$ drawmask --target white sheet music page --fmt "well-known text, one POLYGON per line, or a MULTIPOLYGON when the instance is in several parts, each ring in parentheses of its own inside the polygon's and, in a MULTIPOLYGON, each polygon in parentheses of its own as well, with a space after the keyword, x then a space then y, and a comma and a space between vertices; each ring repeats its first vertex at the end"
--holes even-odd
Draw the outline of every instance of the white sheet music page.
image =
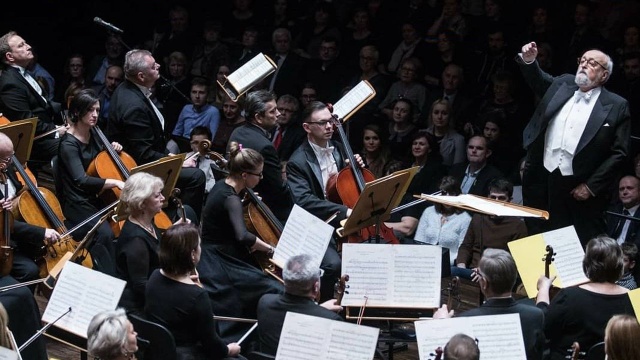
POLYGON ((436 308, 440 306, 440 287, 442 251, 440 246, 411 245, 374 244, 343 244, 342 275, 349 274, 348 290, 345 294, 342 301, 342 306, 363 306, 367 297, 367 306, 376 307, 429 308, 436 308))
POLYGON ((427 360, 434 357, 429 355, 439 347, 443 348, 454 334, 463 333, 478 340, 478 344, 480 351, 480 360, 526 360, 526 355, 519 314, 507 314, 503 315, 479 316, 416 321, 415 326, 420 360, 427 360))
POLYGON ((375 91, 368 82, 362 80, 337 102, 333 106, 333 114, 337 115, 339 119, 346 120, 360 104, 366 103, 371 98, 375 95, 375 91))
POLYGON ((295 204, 286 223, 273 255, 273 259, 276 263, 284 265, 289 258, 296 255, 305 254, 309 255, 318 268, 319 268, 332 236, 334 229, 333 227, 295 204))
POLYGON ((87 268, 72 262, 67 262, 64 267, 57 281, 42 318, 44 322, 51 323, 71 307, 72 311, 53 325, 57 327, 86 338, 88 326, 93 316, 100 312, 115 309, 127 282, 97 271, 87 268))
POLYGON ((18 353, 15 351, 11 349, 3 347, 0 347, 0 360, 17 360, 18 358, 18 353))
POLYGON ((263 79, 276 69, 273 63, 266 58, 264 54, 260 53, 250 60, 227 77, 227 79, 235 88, 240 93, 242 93, 255 84, 263 79))
POLYGON ((543 233, 543 237, 546 244, 552 246, 555 254, 553 262, 556 268, 563 287, 567 287, 585 283, 589 281, 584 273, 582 265, 583 259, 585 254, 577 234, 573 225, 563 228, 543 233))
POLYGON ((306 315, 292 312, 288 312, 285 318, 276 355, 276 360, 368 360, 373 359, 378 339, 379 329, 371 327, 306 315))

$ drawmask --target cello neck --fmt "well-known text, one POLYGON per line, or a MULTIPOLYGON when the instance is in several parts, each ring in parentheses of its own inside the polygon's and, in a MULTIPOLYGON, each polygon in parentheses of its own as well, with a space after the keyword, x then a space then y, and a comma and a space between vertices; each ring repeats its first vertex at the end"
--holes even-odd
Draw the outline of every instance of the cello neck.
POLYGON ((127 179, 130 175, 129 171, 113 147, 100 128, 96 124, 92 129, 97 138, 118 168, 124 179, 127 179))
POLYGON ((42 194, 35 184, 30 179, 22 165, 14 154, 12 157, 12 161, 14 166, 23 179, 27 187, 31 194, 34 198, 45 215, 48 221, 52 224, 54 228, 60 232, 65 232, 66 229, 64 223, 58 217, 55 213, 42 194))
POLYGON ((364 189, 366 183, 357 163, 354 155, 349 143, 348 138, 345 133, 341 122, 337 115, 331 114, 334 120, 334 124, 338 132, 340 139, 343 145, 346 157, 349 161, 350 166, 352 169, 355 179, 357 185, 360 192, 364 189))

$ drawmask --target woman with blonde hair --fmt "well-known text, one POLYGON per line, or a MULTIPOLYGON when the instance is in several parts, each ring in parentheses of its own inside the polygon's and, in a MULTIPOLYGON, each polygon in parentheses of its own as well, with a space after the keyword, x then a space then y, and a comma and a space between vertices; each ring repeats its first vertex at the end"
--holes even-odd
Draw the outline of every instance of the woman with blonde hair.
POLYGON ((635 317, 630 315, 614 315, 608 322, 605 331, 605 351, 608 360, 617 360, 640 359, 640 346, 636 343, 640 337, 640 325, 635 317))

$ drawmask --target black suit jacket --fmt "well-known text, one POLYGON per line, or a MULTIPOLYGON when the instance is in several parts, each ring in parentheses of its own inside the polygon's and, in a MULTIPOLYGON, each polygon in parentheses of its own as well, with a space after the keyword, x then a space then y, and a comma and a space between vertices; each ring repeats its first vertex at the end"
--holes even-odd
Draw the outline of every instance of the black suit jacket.
MULTIPOLYGON (((277 77, 272 91, 279 96, 287 94, 295 96, 298 94, 302 85, 302 81, 301 74, 304 70, 305 64, 305 59, 290 51, 286 56, 277 72, 277 77)), ((275 72, 264 80, 264 84, 268 87, 270 84, 275 73, 275 72)), ((277 54, 273 53, 269 55, 273 61, 277 64, 278 61, 277 54)))
POLYGON ((145 164, 159 159, 167 155, 166 142, 162 125, 151 105, 150 101, 133 82, 126 80, 116 88, 111 99, 107 132, 109 139, 120 143, 123 147, 134 159, 138 165, 145 164))
POLYGON ((233 141, 242 144, 243 148, 250 148, 259 152, 264 157, 263 178, 260 182, 254 189, 278 219, 285 223, 293 205, 293 201, 289 187, 282 177, 280 162, 277 152, 271 141, 268 137, 267 131, 250 122, 248 122, 233 131, 230 136, 229 143, 233 141))
POLYGON ((261 325, 258 328, 258 332, 260 344, 260 351, 268 354, 275 355, 278 345, 285 317, 287 312, 292 312, 334 320, 343 320, 339 315, 318 305, 311 299, 284 293, 286 294, 266 294, 260 299, 257 307, 258 321, 261 325))
POLYGON ((282 138, 280 145, 277 150, 278 155, 281 161, 288 161, 291 156, 296 149, 307 139, 307 135, 300 121, 294 119, 290 125, 287 128, 282 138))
MULTIPOLYGON (((630 129, 630 114, 628 104, 626 100, 602 87, 600 94, 588 120, 586 127, 580 139, 573 159, 572 166, 575 179, 577 183, 586 183, 590 190, 596 195, 606 193, 616 178, 619 168, 623 165, 627 155, 630 129)), ((523 134, 523 145, 528 152, 527 156, 528 166, 531 171, 544 171, 543 163, 545 136, 549 123, 557 114, 568 100, 573 97, 578 87, 575 83, 575 76, 567 74, 555 78, 541 70, 536 60, 527 66, 518 55, 516 59, 527 82, 541 100, 523 134)))
POLYGON ((545 342, 544 329, 544 314, 542 310, 532 305, 518 303, 511 297, 506 299, 489 299, 478 308, 470 310, 459 315, 460 317, 473 316, 495 315, 512 314, 516 313, 520 315, 520 319, 527 357, 528 360, 538 360, 542 359, 543 351, 545 342))
MULTIPOLYGON (((607 234, 613 238, 616 239, 621 231, 624 224, 625 219, 617 216, 606 214, 607 234), (618 225, 620 222, 619 228, 618 230, 618 225)), ((631 243, 635 243, 640 249, 640 222, 636 221, 631 221, 625 237, 624 242, 631 243)), ((623 213, 623 207, 621 202, 610 208, 610 211, 621 214, 623 213)), ((640 208, 638 208, 631 216, 638 218, 640 218, 640 208)))
MULTIPOLYGON (((469 194, 477 195, 486 197, 488 194, 488 186, 491 180, 504 176, 501 172, 491 164, 487 164, 478 174, 474 182, 469 191, 469 194)), ((452 166, 449 172, 449 175, 457 179, 461 185, 464 178, 468 163, 460 163, 452 166)))
MULTIPOLYGON (((2 72, 0 76, 0 110, 9 120, 13 121, 37 117, 38 121, 36 127, 36 135, 52 129, 55 127, 54 121, 55 113, 51 103, 44 100, 19 72, 17 68, 8 66, 2 72)), ((53 138, 54 134, 49 137, 53 138)))
MULTIPOLYGON (((339 214, 331 224, 335 226, 343 219, 346 218, 346 212, 348 208, 344 205, 334 203, 326 199, 321 183, 323 179, 319 163, 311 146, 306 139, 302 144, 292 155, 287 163, 287 178, 296 204, 321 219, 327 219, 339 210, 339 214)), ((335 158, 338 171, 344 167, 344 163, 338 146, 335 142, 330 142, 329 146, 334 146, 333 156, 335 158)))

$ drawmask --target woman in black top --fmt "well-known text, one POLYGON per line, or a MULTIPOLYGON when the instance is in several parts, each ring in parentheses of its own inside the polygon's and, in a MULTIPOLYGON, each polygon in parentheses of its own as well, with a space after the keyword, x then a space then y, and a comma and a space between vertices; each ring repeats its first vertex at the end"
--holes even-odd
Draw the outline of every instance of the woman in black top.
MULTIPOLYGON (((69 227, 73 227, 99 211, 106 206, 97 196, 101 191, 117 187, 122 189, 124 182, 116 179, 105 179, 89 176, 86 172, 90 164, 103 149, 91 134, 91 130, 97 123, 100 110, 100 104, 97 96, 90 88, 79 92, 71 101, 69 111, 71 124, 67 132, 63 136, 60 141, 57 165, 57 193, 69 227)), ((99 227, 94 239, 95 243, 90 249, 98 268, 111 275, 113 274, 113 249, 112 242, 115 236, 106 222, 99 227)), ((81 240, 85 235, 97 222, 98 217, 73 233, 75 240, 81 240)), ((115 142, 111 144, 116 151, 122 151, 122 146, 115 142)))
POLYGON ((206 290, 201 288, 194 269, 200 260, 201 250, 198 228, 190 224, 179 224, 167 229, 161 240, 158 254, 161 269, 156 269, 152 274, 147 284, 145 296, 149 299, 162 299, 162 301, 148 301, 145 306, 145 313, 148 318, 165 326, 169 329, 175 338, 179 360, 184 359, 220 359, 230 356, 237 356, 240 352, 240 346, 235 343, 226 344, 219 336, 217 332, 212 310, 206 290))
MULTIPOLYGON (((258 268, 251 254, 256 251, 272 254, 274 248, 248 231, 245 225, 241 197, 246 188, 252 188, 257 185, 262 177, 263 161, 262 155, 253 149, 245 149, 233 141, 229 146, 230 152, 228 167, 230 175, 223 181, 218 181, 209 194, 204 207, 202 221, 202 260, 198 266, 201 280, 211 299, 214 312, 220 315, 249 318, 255 318, 257 302, 264 293, 277 293, 282 291, 282 285, 273 278, 269 277, 258 268)), ((221 323, 221 336, 233 338, 247 328, 245 323, 221 323)))

